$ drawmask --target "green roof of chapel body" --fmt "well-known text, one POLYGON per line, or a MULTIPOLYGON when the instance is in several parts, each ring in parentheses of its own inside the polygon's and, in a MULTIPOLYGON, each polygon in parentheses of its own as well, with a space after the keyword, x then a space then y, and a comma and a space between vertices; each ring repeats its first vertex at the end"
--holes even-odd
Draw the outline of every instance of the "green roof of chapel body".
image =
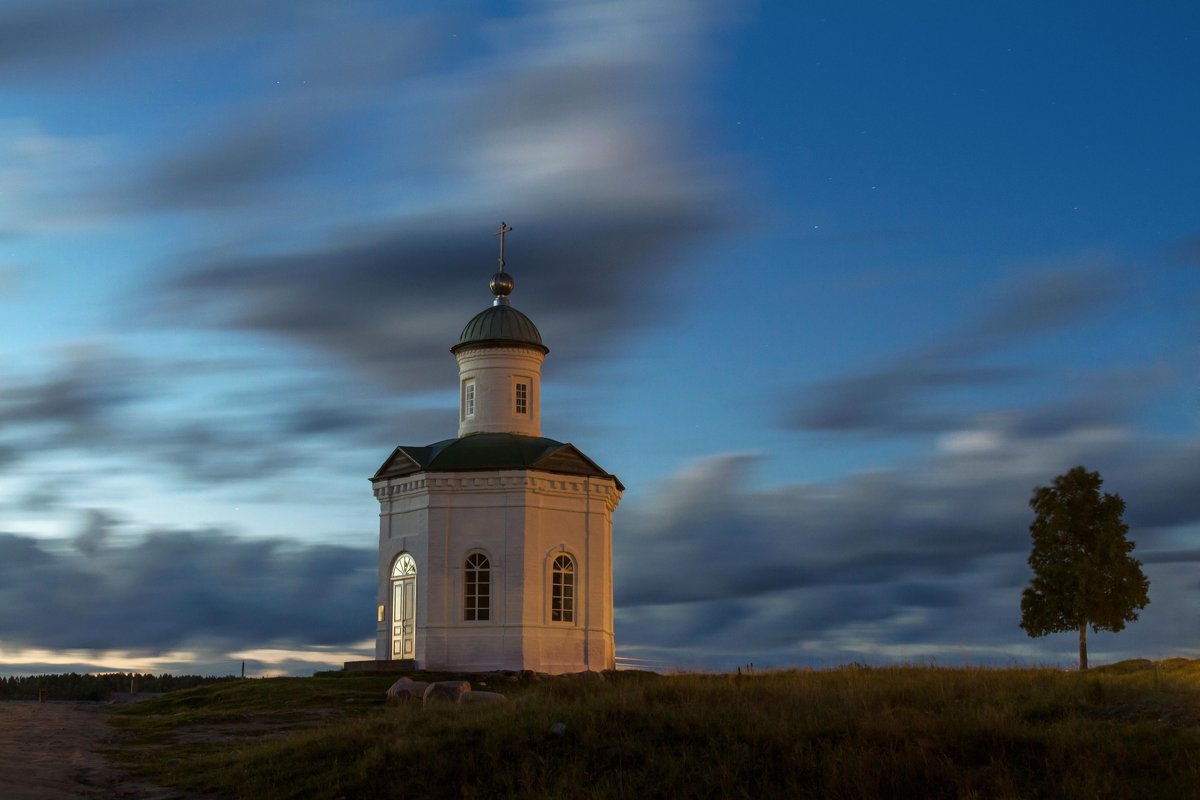
POLYGON ((458 342, 451 349, 452 353, 469 346, 506 345, 529 346, 548 354, 549 350, 543 343, 540 333, 535 325, 526 315, 509 305, 501 304, 488 307, 473 317, 463 329, 458 342))
POLYGON ((581 476, 592 476, 611 479, 619 490, 625 489, 618 478, 603 469, 573 445, 547 438, 508 433, 480 433, 454 439, 448 439, 425 446, 398 446, 370 480, 374 481, 425 472, 524 470, 531 469, 554 473, 581 476))

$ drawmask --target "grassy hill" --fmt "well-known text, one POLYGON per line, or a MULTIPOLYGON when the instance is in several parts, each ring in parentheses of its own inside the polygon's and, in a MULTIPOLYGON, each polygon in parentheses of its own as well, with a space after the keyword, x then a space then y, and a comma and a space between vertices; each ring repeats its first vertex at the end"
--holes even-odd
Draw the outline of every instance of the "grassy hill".
POLYGON ((121 709, 112 718, 125 735, 114 754, 132 768, 161 783, 229 798, 551 797, 574 798, 720 797, 859 798, 1187 798, 1200 796, 1200 662, 1178 659, 1162 662, 1132 661, 1079 673, 1042 669, 845 668, 823 671, 785 671, 746 676, 615 673, 602 680, 561 679, 487 686, 509 696, 510 703, 483 706, 383 707, 383 694, 396 676, 328 673, 306 678, 248 680, 191 688, 121 709), (567 725, 562 736, 549 732, 557 721, 567 725))

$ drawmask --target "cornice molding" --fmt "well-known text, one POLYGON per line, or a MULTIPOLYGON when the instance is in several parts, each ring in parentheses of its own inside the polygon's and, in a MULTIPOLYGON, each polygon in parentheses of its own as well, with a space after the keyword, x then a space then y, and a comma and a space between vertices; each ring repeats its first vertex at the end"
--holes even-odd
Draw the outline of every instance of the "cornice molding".
POLYGON ((486 360, 500 356, 531 361, 539 365, 544 362, 545 354, 528 346, 513 346, 494 345, 485 347, 473 347, 459 351, 454 354, 460 366, 475 361, 486 360))
POLYGON ((609 514, 618 506, 622 494, 611 479, 594 476, 576 476, 528 470, 496 472, 463 472, 437 473, 423 472, 379 481, 374 488, 374 495, 380 503, 425 495, 463 493, 477 494, 502 493, 520 490, 536 494, 579 497, 588 494, 597 499, 604 499, 609 514))

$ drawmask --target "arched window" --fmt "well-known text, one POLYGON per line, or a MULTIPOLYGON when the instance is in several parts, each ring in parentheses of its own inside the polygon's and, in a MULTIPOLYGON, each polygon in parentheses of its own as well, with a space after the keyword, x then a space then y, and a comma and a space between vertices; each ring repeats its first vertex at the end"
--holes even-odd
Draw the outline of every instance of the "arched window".
POLYGON ((392 578, 398 578, 417 575, 416 564, 414 559, 409 553, 402 553, 395 561, 392 573, 392 578))
POLYGON ((486 555, 479 553, 471 553, 466 557, 464 573, 464 621, 490 621, 490 562, 486 555))
POLYGON ((575 576, 575 566, 573 560, 570 556, 564 554, 556 557, 552 565, 551 608, 551 621, 560 622, 574 622, 575 576))

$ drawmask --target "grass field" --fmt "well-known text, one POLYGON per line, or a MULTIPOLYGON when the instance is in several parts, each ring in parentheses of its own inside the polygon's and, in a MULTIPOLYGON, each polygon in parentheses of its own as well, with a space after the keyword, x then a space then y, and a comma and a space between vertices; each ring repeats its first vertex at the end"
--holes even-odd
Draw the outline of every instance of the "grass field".
POLYGON ((120 709, 112 718, 125 735, 114 755, 127 766, 161 783, 229 798, 334 798, 493 797, 608 798, 704 797, 719 798, 1200 798, 1200 662, 1178 660, 1124 662, 1083 674, 1041 669, 845 668, 821 671, 784 671, 745 676, 614 673, 602 681, 563 679, 486 686, 509 695, 510 703, 480 706, 384 707, 382 695, 396 676, 341 674, 239 681, 184 690, 120 709), (556 721, 568 726, 564 736, 549 732, 556 721))

